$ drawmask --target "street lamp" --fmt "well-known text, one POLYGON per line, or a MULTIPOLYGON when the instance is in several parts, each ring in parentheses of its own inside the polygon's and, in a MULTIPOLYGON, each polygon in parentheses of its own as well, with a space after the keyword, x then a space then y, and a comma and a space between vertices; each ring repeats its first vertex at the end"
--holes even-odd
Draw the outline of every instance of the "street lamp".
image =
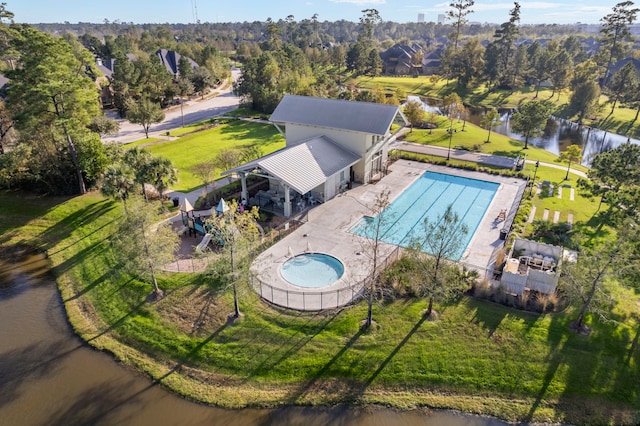
POLYGON ((530 191, 530 195, 531 195, 533 188, 535 184, 535 180, 537 173, 538 168, 540 163, 539 164, 539 159, 535 164, 534 176, 532 181, 532 185, 530 191))
POLYGON ((447 161, 451 160, 450 159, 450 155, 452 140, 453 131, 452 126, 452 120, 450 120, 450 127, 448 130, 449 136, 450 134, 449 140, 447 157, 447 161))

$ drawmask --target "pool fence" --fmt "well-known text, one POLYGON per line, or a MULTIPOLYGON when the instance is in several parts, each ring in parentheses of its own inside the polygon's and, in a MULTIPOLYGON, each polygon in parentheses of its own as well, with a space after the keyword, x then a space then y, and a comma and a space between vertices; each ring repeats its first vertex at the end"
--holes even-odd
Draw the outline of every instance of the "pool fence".
MULTIPOLYGON (((335 309, 352 303, 358 300, 365 292, 365 286, 367 279, 348 285, 325 290, 301 290, 284 289, 270 284, 261 279, 257 276, 253 276, 251 284, 255 291, 265 300, 273 304, 281 307, 303 311, 315 311, 327 309, 335 309)), ((376 277, 391 264, 400 258, 403 251, 403 247, 395 247, 384 260, 382 260, 376 269, 376 277)))

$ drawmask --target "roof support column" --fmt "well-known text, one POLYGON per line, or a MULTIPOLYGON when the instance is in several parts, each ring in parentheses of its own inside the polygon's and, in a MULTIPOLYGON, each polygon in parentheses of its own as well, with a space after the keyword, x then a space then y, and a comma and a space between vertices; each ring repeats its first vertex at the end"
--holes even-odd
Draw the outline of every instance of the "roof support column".
POLYGON ((290 189, 288 185, 284 184, 285 195, 284 200, 284 216, 286 217, 290 217, 291 215, 291 206, 290 193, 290 189))
POLYGON ((247 186, 246 177, 247 177, 246 173, 239 173, 239 174, 241 181, 242 190, 241 191, 241 198, 248 201, 249 197, 247 186))

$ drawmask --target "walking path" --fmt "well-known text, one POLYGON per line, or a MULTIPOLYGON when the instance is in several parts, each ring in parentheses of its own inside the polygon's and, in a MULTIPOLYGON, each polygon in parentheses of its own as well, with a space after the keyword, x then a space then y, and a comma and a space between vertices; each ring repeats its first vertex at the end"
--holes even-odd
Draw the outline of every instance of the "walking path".
MULTIPOLYGON (((450 149, 443 147, 401 141, 397 141, 391 144, 390 149, 394 149, 446 158, 449 153, 449 158, 507 168, 513 168, 515 159, 507 157, 490 154, 480 153, 459 149, 450 149)), ((562 170, 566 170, 566 166, 544 162, 540 162, 540 165, 562 170)), ((584 178, 588 177, 585 173, 579 170, 575 170, 571 169, 570 172, 584 178)), ((526 164, 535 164, 537 160, 526 160, 526 164)))

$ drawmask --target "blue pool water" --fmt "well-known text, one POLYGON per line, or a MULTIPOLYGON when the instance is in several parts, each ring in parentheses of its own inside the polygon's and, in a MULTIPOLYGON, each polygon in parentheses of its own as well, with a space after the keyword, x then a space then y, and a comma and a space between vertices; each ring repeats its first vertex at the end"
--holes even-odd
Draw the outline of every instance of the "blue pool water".
POLYGON ((303 287, 314 288, 322 287, 330 284, 338 280, 344 273, 344 266, 341 261, 334 257, 326 254, 318 253, 305 253, 300 255, 295 256, 283 263, 280 271, 283 278, 290 283, 303 287))
MULTIPOLYGON (((448 205, 452 205, 453 211, 457 213, 462 223, 466 224, 468 231, 458 253, 452 260, 459 260, 470 241, 498 189, 499 184, 491 182, 432 172, 425 172, 420 178, 409 187, 386 208, 390 218, 386 228, 382 230, 381 240, 388 243, 404 247, 408 247, 413 237, 419 237, 422 232, 422 224, 426 217, 433 223, 445 211, 448 205)), ((365 216, 350 229, 351 233, 362 236, 367 236, 368 223, 375 218, 365 216)))

